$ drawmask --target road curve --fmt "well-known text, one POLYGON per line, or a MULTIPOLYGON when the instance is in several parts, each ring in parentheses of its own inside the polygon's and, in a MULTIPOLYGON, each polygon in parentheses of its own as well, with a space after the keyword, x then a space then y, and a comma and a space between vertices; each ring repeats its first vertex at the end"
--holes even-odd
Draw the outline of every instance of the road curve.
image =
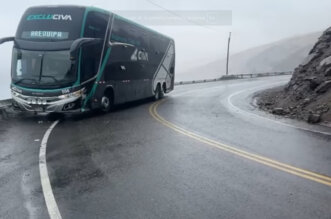
MULTIPOLYGON (((253 95, 257 90, 286 83, 290 78, 286 76, 177 86, 174 91, 159 102, 143 101, 119 106, 114 112, 107 114, 89 114, 68 116, 60 121, 50 134, 47 143, 47 167, 53 195, 63 218, 320 218, 331 218, 331 129, 274 117, 257 110, 252 99, 253 95)), ((47 117, 26 115, 21 115, 0 121, 0 218, 44 218, 48 215, 38 169, 40 144, 43 136, 52 123, 47 117)))

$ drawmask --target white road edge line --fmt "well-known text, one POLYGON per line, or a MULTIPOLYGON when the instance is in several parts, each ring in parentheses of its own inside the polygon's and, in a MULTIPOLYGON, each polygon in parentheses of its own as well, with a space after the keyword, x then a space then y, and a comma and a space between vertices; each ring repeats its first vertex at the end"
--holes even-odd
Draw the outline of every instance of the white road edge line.
POLYGON ((51 126, 48 128, 43 137, 41 144, 39 155, 39 165, 41 184, 44 197, 49 215, 51 219, 62 219, 61 215, 54 196, 50 182, 50 181, 47 168, 46 157, 47 142, 50 135, 55 126, 59 123, 59 119, 58 121, 53 122, 51 126))
POLYGON ((231 100, 233 97, 243 93, 249 91, 253 90, 255 92, 282 84, 283 82, 276 82, 278 83, 274 83, 267 85, 259 86, 251 88, 238 91, 228 96, 227 101, 231 108, 232 108, 236 111, 241 113, 250 115, 257 118, 273 122, 277 124, 293 128, 311 132, 316 133, 327 135, 331 136, 331 133, 317 130, 306 128, 298 126, 285 123, 286 122, 277 121, 273 119, 267 118, 259 115, 242 109, 234 105, 231 100))

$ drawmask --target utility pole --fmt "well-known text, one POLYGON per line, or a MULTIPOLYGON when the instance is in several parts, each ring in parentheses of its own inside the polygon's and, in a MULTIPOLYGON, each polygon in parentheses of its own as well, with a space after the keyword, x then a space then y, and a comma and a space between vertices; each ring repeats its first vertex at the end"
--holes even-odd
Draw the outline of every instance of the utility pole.
POLYGON ((228 71, 229 59, 229 51, 231 36, 231 32, 229 32, 228 43, 227 51, 227 55, 226 70, 226 75, 228 75, 228 71))

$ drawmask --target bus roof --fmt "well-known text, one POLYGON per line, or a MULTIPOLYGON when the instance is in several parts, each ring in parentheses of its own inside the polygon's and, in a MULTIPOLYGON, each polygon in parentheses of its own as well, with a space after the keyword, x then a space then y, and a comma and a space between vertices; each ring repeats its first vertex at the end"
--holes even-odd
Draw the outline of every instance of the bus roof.
POLYGON ((118 18, 125 21, 151 32, 155 33, 156 34, 161 35, 169 39, 173 40, 172 38, 166 35, 152 29, 136 22, 121 16, 112 12, 98 7, 90 6, 71 5, 42 5, 38 6, 34 6, 28 8, 30 9, 31 8, 76 8, 85 9, 84 17, 83 19, 84 21, 86 16, 89 11, 94 11, 102 13, 107 13, 112 14, 118 18))

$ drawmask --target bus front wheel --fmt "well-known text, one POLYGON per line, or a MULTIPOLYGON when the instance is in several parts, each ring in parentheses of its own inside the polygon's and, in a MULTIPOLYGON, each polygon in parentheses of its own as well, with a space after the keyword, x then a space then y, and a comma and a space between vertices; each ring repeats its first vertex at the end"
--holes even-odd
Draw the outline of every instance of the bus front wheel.
POLYGON ((101 102, 101 108, 103 112, 108 112, 112 109, 113 103, 112 98, 106 95, 102 97, 101 102))

